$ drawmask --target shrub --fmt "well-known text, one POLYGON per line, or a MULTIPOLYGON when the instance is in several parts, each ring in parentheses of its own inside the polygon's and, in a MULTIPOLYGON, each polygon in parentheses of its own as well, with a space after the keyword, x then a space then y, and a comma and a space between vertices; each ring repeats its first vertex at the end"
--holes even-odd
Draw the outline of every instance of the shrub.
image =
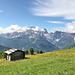
POLYGON ((75 43, 74 46, 72 47, 75 47, 75 43))
POLYGON ((39 53, 42 54, 43 52, 41 49, 39 53))
POLYGON ((6 48, 4 51, 0 52, 0 58, 5 58, 6 56, 5 51, 8 51, 7 50, 6 48))
POLYGON ((37 49, 36 53, 39 54, 39 51, 37 49))

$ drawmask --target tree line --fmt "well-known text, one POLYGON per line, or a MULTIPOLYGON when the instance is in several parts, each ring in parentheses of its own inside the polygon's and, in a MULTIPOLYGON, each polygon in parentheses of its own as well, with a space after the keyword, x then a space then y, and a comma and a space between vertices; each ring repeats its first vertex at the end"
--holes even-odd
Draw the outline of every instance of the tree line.
MULTIPOLYGON (((34 54, 34 49, 32 48, 30 48, 28 52, 28 50, 25 50, 25 54, 29 54, 33 55, 34 54)), ((42 54, 43 52, 41 49, 40 51, 38 50, 36 51, 35 52, 37 54, 42 54)))

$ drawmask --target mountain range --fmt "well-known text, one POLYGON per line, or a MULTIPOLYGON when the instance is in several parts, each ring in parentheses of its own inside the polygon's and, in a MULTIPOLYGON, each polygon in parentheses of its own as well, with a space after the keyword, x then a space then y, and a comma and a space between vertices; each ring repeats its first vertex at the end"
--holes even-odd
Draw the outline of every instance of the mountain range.
POLYGON ((8 33, 1 33, 0 36, 0 45, 10 48, 15 48, 25 50, 29 50, 31 46, 32 47, 34 47, 32 48, 36 51, 37 50, 43 50, 43 52, 54 51, 55 50, 64 49, 68 48, 73 47, 73 46, 75 42, 75 33, 69 33, 65 32, 57 31, 53 33, 52 32, 50 33, 46 31, 48 30, 44 29, 40 30, 42 29, 36 30, 36 27, 29 27, 31 28, 24 30, 26 31, 22 31, 18 32, 20 31, 15 31, 11 33, 12 32, 8 33))

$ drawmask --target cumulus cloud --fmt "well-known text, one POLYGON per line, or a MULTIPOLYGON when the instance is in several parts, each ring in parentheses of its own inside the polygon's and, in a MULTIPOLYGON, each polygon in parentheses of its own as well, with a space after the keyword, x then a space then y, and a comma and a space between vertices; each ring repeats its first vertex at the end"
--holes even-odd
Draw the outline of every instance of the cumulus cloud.
POLYGON ((75 33, 75 21, 71 22, 73 23, 67 23, 66 25, 65 32, 71 33, 75 33))
POLYGON ((41 30, 37 25, 36 28, 32 28, 32 30, 37 31, 41 31, 41 30))
POLYGON ((57 17, 64 17, 66 19, 75 19, 75 0, 37 0, 33 3, 35 4, 34 8, 32 8, 34 15, 40 16, 44 16, 57 17))
POLYGON ((17 25, 11 25, 11 26, 6 28, 6 30, 5 28, 6 32, 10 32, 8 33, 13 32, 17 32, 21 31, 22 28, 17 25))
POLYGON ((64 24, 64 22, 60 21, 48 21, 48 23, 53 23, 60 24, 64 24))
POLYGON ((0 27, 0 34, 7 33, 20 32, 27 31, 27 30, 40 31, 46 31, 44 29, 40 29, 38 26, 34 27, 21 27, 17 25, 12 25, 8 27, 4 29, 5 28, 0 27))

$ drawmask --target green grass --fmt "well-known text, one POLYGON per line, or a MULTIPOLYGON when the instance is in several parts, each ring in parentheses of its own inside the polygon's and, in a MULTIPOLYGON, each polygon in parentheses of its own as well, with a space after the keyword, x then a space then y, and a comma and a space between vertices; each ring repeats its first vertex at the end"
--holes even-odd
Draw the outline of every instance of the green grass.
POLYGON ((57 51, 49 52, 41 54, 33 55, 26 55, 27 58, 28 58, 30 59, 25 59, 16 61, 8 61, 4 59, 1 59, 0 62, 0 75, 75 75, 75 48, 70 48, 72 49, 66 49, 57 51))

